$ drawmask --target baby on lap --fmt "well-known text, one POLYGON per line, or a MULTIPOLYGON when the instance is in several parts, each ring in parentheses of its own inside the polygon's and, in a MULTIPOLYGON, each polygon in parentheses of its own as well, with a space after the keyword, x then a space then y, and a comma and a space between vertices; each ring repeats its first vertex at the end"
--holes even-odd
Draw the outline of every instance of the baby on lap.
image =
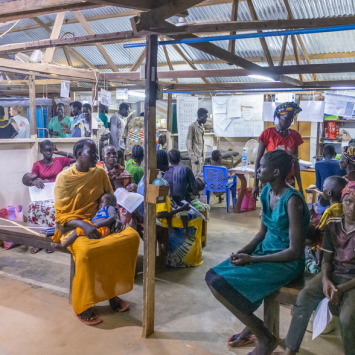
MULTIPOLYGON (((124 228, 118 228, 121 226, 116 226, 116 222, 119 221, 118 213, 118 209, 116 207, 116 197, 112 194, 106 193, 100 197, 100 201, 99 210, 91 221, 87 220, 83 220, 86 222, 94 225, 99 232, 102 238, 106 237, 112 233, 116 233, 121 232, 124 228)), ((67 240, 62 243, 51 243, 55 250, 62 250, 73 244, 78 237, 85 235, 81 228, 76 228, 70 235, 67 240)))

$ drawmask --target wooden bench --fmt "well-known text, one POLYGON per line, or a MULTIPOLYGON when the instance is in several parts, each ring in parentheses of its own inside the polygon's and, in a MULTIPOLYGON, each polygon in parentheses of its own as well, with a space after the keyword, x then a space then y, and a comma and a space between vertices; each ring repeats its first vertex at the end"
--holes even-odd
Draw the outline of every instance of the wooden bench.
POLYGON ((298 295, 303 288, 308 284, 315 275, 313 274, 305 273, 303 278, 292 282, 286 286, 281 288, 280 291, 276 292, 269 296, 264 299, 264 322, 266 326, 273 335, 279 338, 280 311, 280 304, 290 305, 295 306, 298 295))
MULTIPOLYGON (((0 219, 0 240, 11 242, 18 244, 25 245, 32 247, 44 249, 54 251, 54 250, 51 244, 52 238, 46 236, 40 233, 41 229, 43 229, 46 227, 30 224, 24 222, 12 221, 4 219, 0 219)), ((69 303, 71 304, 72 297, 72 282, 74 277, 75 271, 75 265, 73 257, 71 255, 70 272, 69 299, 69 303)), ((68 250, 62 252, 71 254, 68 250)))

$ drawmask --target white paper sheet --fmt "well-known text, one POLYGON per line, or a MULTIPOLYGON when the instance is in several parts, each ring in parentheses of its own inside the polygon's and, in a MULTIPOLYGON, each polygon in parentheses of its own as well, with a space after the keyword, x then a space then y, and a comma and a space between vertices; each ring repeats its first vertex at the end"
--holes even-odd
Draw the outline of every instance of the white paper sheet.
POLYGON ((69 95, 70 87, 70 81, 68 81, 62 80, 61 83, 61 89, 60 96, 63 98, 69 98, 70 94, 69 95))
POLYGON ((284 102, 264 102, 263 105, 263 109, 262 120, 268 122, 273 122, 274 120, 273 116, 276 109, 279 105, 283 103, 284 102))
POLYGON ((190 124, 197 120, 198 101, 198 97, 177 95, 177 113, 178 135, 178 145, 180 151, 187 151, 186 144, 186 140, 188 132, 188 128, 190 124))
POLYGON ((127 100, 128 98, 128 89, 116 89, 116 99, 127 100))
POLYGON ((250 106, 243 106, 242 109, 242 115, 243 119, 247 121, 252 119, 254 112, 254 108, 250 106))
POLYGON ((323 101, 301 101, 300 104, 301 109, 302 107, 302 111, 298 114, 297 119, 298 121, 319 122, 323 122, 324 112, 325 102, 323 101))
POLYGON ((253 136, 254 126, 253 122, 245 122, 244 125, 244 136, 247 137, 251 137, 253 136))
POLYGON ((101 88, 100 92, 101 94, 101 103, 104 105, 109 107, 111 103, 111 92, 105 90, 101 88))
POLYGON ((328 324, 331 320, 332 319, 332 315, 329 309, 328 304, 329 300, 325 297, 319 304, 316 310, 314 319, 313 324, 313 333, 312 340, 314 339, 323 332, 328 324))
POLYGON ((227 102, 229 98, 230 97, 222 96, 216 96, 212 98, 213 104, 213 113, 216 114, 223 114, 227 113, 227 102))
POLYGON ((292 93, 276 93, 275 96, 275 102, 279 103, 278 104, 286 102, 295 102, 296 100, 296 94, 292 93))
POLYGON ((244 137, 244 125, 242 124, 235 124, 234 129, 234 136, 237 137, 244 137))
POLYGON ((355 105, 355 97, 342 95, 338 95, 329 93, 326 93, 325 98, 325 104, 324 113, 329 115, 333 115, 345 117, 352 117, 355 105))
POLYGON ((229 125, 232 121, 232 120, 225 115, 224 115, 220 114, 222 115, 218 115, 221 116, 221 119, 218 123, 219 126, 224 130, 226 130, 229 125))
POLYGON ((264 129, 264 122, 262 121, 260 122, 254 122, 253 132, 253 136, 255 137, 259 137, 260 136, 264 129))
POLYGON ((240 117, 242 116, 241 111, 241 100, 240 96, 232 96, 229 100, 227 104, 228 104, 227 111, 227 116, 230 118, 240 117))
POLYGON ((51 183, 44 183, 45 186, 44 189, 38 189, 37 187, 33 186, 29 187, 29 190, 31 202, 41 201, 50 200, 54 200, 54 189, 55 183, 53 182, 51 183))
POLYGON ((128 212, 133 213, 144 200, 144 196, 141 195, 137 193, 129 192, 126 189, 122 188, 118 188, 114 193, 117 203, 121 206, 125 208, 128 212))

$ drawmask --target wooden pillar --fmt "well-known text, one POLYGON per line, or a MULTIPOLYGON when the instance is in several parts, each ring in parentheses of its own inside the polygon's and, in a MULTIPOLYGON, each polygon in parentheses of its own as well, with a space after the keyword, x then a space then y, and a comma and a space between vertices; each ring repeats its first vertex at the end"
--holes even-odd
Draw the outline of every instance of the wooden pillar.
POLYGON ((29 79, 29 97, 30 117, 30 128, 31 138, 37 138, 37 131, 36 112, 36 105, 35 98, 36 100, 35 81, 35 76, 30 74, 29 79))
POLYGON ((172 125, 172 93, 169 93, 168 95, 167 110, 167 132, 166 136, 167 144, 167 151, 170 151, 172 148, 173 150, 173 144, 171 135, 172 125))
POLYGON ((144 171, 145 175, 144 187, 145 191, 144 212, 144 258, 143 281, 143 337, 147 337, 154 332, 155 285, 155 269, 156 247, 156 204, 148 203, 147 198, 148 185, 155 176, 149 172, 156 171, 156 145, 155 141, 156 131, 156 105, 157 83, 157 35, 146 35, 146 60, 145 103, 144 130, 145 134, 144 149, 144 171))

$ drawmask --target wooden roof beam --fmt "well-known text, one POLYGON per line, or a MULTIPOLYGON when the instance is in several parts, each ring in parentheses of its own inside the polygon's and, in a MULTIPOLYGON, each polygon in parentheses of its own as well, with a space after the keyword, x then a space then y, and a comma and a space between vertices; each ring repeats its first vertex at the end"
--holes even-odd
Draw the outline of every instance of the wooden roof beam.
MULTIPOLYGON (((297 38, 299 42, 302 49, 304 55, 308 64, 312 64, 311 63, 309 56, 302 39, 300 35, 297 35, 297 38)), ((292 19, 292 20, 294 19, 290 5, 288 0, 284 0, 284 3, 288 14, 288 18, 292 19)), ((312 76, 313 79, 311 80, 318 80, 318 79, 317 75, 313 73, 312 76)))
POLYGON ((165 20, 197 4, 202 2, 204 0, 174 0, 173 2, 169 1, 161 6, 151 10, 147 12, 142 12, 139 16, 131 17, 131 25, 134 33, 136 34, 145 30, 151 30, 154 28, 159 27, 159 25, 164 23, 165 20))
MULTIPOLYGON (((53 28, 51 32, 50 39, 58 39, 65 15, 65 12, 60 12, 62 13, 57 13, 55 22, 53 28)), ((53 58, 53 56, 55 49, 54 47, 50 47, 46 49, 43 59, 43 63, 51 63, 53 58)))
MULTIPOLYGON (((75 80, 90 81, 96 80, 93 70, 73 68, 65 66, 60 66, 51 64, 39 63, 29 63, 19 62, 14 60, 4 59, 0 58, 0 67, 7 68, 11 71, 11 69, 17 69, 29 75, 29 72, 33 73, 37 76, 40 76, 40 73, 57 75, 66 76, 67 80, 71 80, 75 77, 75 80)), ((8 69, 4 69, 5 72, 8 69)))
MULTIPOLYGON (((269 70, 278 75, 295 74, 309 74, 313 72, 320 73, 334 73, 355 72, 355 63, 342 63, 342 65, 331 63, 333 64, 302 65, 276 66, 269 70)), ((201 76, 206 77, 230 77, 247 76, 250 72, 245 69, 206 69, 204 70, 181 70, 159 71, 157 74, 159 79, 178 78, 200 78, 201 76)), ((140 72, 122 72, 118 73, 100 73, 99 80, 121 81, 122 79, 139 80, 140 72)))
MULTIPOLYGON (((261 45, 266 58, 270 68, 274 66, 273 62, 267 43, 265 38, 259 38, 260 42, 261 45)), ((258 19, 255 8, 252 2, 252 0, 247 0, 247 3, 253 20, 255 21, 259 20, 258 19)), ((262 31, 257 31, 258 33, 262 33, 262 31)))
MULTIPOLYGON (((116 66, 106 51, 101 43, 97 42, 95 44, 100 53, 106 61, 110 67, 111 70, 115 72, 119 72, 116 66)), ((90 35, 95 35, 95 34, 90 25, 86 20, 82 13, 79 11, 75 11, 74 14, 81 24, 86 32, 90 35)))
MULTIPOLYGON (((231 22, 236 21, 237 21, 238 10, 239 4, 239 0, 233 0, 232 8, 231 13, 231 22)), ((231 39, 233 40, 229 40, 228 51, 231 53, 235 54, 235 39, 231 39)), ((236 31, 232 31, 231 30, 230 35, 235 35, 236 33, 236 31)))
MULTIPOLYGON (((197 67, 195 65, 185 54, 180 48, 178 45, 174 44, 173 47, 181 57, 182 57, 186 64, 188 64, 192 70, 198 71, 197 67)), ((209 82, 205 77, 201 76, 201 79, 205 84, 209 84, 209 82)))

